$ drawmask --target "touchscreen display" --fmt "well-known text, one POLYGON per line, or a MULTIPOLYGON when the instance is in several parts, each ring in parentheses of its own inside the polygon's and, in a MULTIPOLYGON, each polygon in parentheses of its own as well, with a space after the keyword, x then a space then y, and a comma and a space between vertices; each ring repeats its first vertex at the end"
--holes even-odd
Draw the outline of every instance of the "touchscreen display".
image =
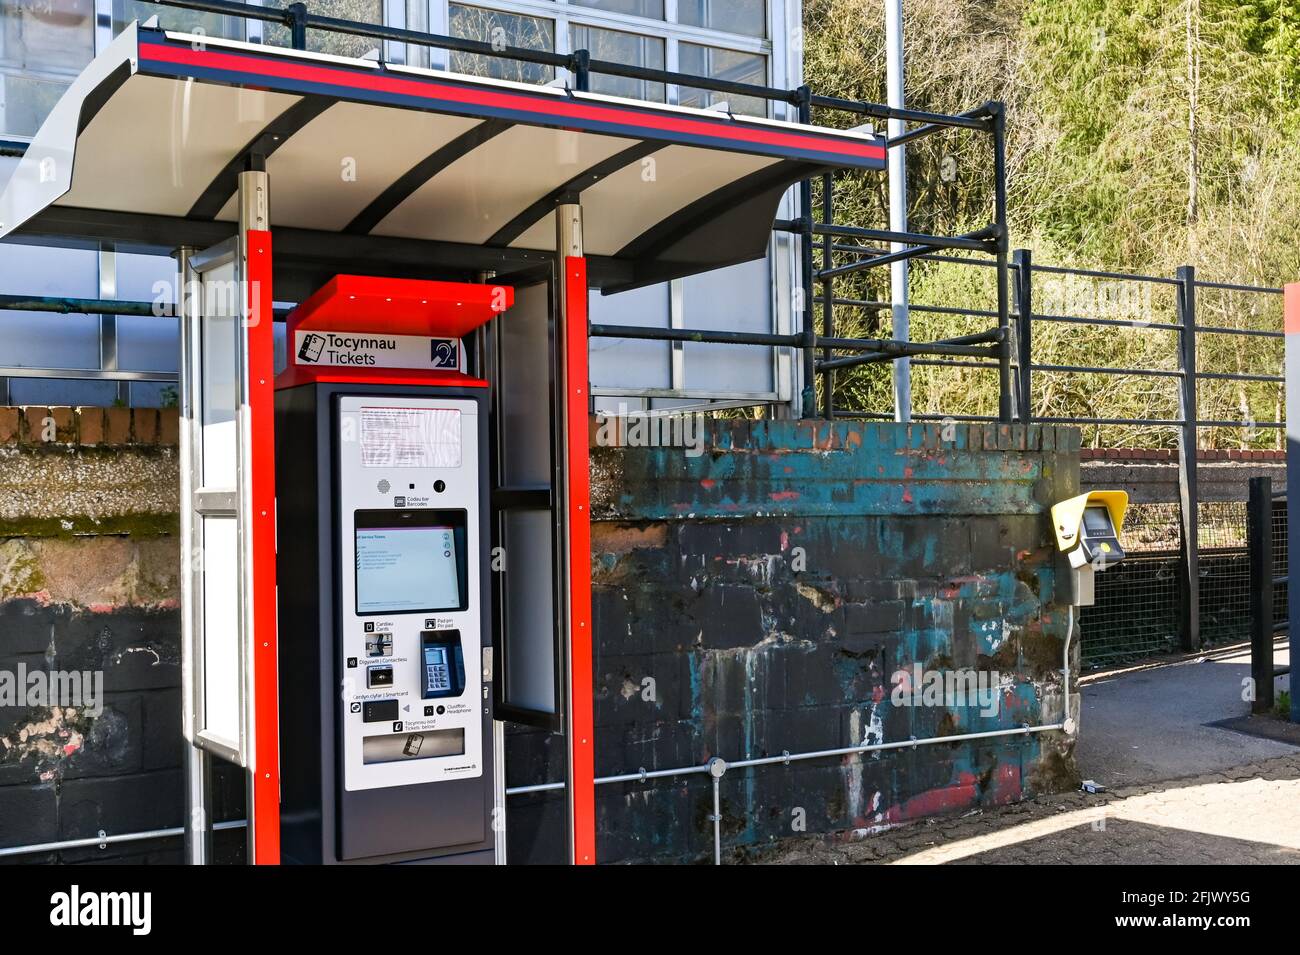
POLYGON ((1083 519, 1084 526, 1090 537, 1097 537, 1112 536, 1114 532, 1109 517, 1107 509, 1103 507, 1090 506, 1085 508, 1083 519))
POLYGON ((461 602, 458 572, 457 535, 453 526, 424 526, 360 527, 355 529, 356 549, 356 609, 358 614, 375 614, 458 609, 461 602))

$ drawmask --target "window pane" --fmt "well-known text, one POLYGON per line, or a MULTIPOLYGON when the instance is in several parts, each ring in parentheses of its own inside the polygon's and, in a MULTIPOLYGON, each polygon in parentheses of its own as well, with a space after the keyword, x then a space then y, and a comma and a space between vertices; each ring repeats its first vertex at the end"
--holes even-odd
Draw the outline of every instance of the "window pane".
POLYGON ((0 35, 0 60, 4 65, 47 71, 77 73, 93 58, 93 0, 0 0, 0 13, 3 29, 0 35))
POLYGON ((202 283, 203 311, 200 324, 202 376, 199 420, 202 434, 203 453, 201 465, 203 485, 213 488, 234 488, 237 483, 238 436, 237 421, 239 410, 240 373, 238 365, 239 336, 241 332, 235 265, 225 264, 214 268, 204 275, 202 283))
MULTIPOLYGON (((588 49, 592 59, 663 70, 665 62, 665 42, 661 39, 645 37, 629 33, 575 25, 571 29, 571 49, 588 49)), ((648 82, 624 77, 594 73, 590 74, 590 89, 598 93, 661 102, 665 99, 663 84, 648 82)))
POLYGON ((0 115, 4 132, 12 135, 33 136, 67 87, 67 83, 19 75, 5 75, 0 78, 0 115))
POLYGON ((93 58, 93 0, 0 0, 0 68, 6 68, 0 78, 0 134, 33 136, 75 74, 93 58), (9 70, 37 70, 42 73, 65 74, 69 79, 64 81, 48 76, 21 75, 9 70))
MULTIPOLYGON (((669 388, 672 384, 672 350, 669 342, 638 339, 618 339, 601 337, 591 339, 589 349, 591 383, 593 387, 625 388, 631 391, 642 388, 669 388)), ((605 296, 594 290, 589 296, 589 314, 591 322, 668 328, 670 324, 670 288, 668 284, 661 284, 605 296)), ((618 399, 601 399, 610 401, 617 410, 618 399)))
POLYGON ((570 0, 570 2, 584 6, 623 14, 654 19, 664 19, 664 5, 663 0, 570 0))
MULTIPOLYGON (((491 43, 498 47, 514 47, 551 52, 555 47, 554 22, 547 19, 506 13, 452 3, 449 7, 449 31, 451 36, 491 43)), ((538 84, 550 82, 554 77, 554 69, 545 65, 521 62, 507 58, 452 52, 449 64, 453 72, 538 84)))
MULTIPOLYGON (((383 22, 383 0, 305 0, 308 12, 322 16, 368 23, 379 24, 383 22)), ((310 51, 357 58, 382 47, 382 41, 373 38, 307 29, 307 47, 310 51)), ((287 47, 292 44, 289 29, 281 25, 266 23, 263 28, 264 42, 269 45, 287 47)))
MULTIPOLYGON (((406 0, 406 21, 407 29, 419 32, 430 32, 429 11, 429 5, 428 0, 406 0)), ((427 69, 431 64, 430 48, 419 44, 406 44, 406 64, 427 69)))
MULTIPOLYGON (((679 70, 684 73, 750 84, 767 85, 766 58, 760 55, 697 45, 683 42, 679 46, 679 70)), ((741 96, 686 87, 680 89, 680 103, 685 106, 706 107, 719 102, 727 102, 732 113, 766 117, 768 113, 767 101, 757 97, 741 96)))
POLYGON ((766 9, 765 0, 678 0, 678 18, 680 23, 727 32, 762 37, 766 36, 766 9))
POLYGON ((114 0, 113 31, 115 36, 134 20, 143 23, 156 15, 159 19, 159 27, 163 29, 204 35, 227 39, 243 39, 245 35, 243 18, 185 10, 137 0, 114 0))

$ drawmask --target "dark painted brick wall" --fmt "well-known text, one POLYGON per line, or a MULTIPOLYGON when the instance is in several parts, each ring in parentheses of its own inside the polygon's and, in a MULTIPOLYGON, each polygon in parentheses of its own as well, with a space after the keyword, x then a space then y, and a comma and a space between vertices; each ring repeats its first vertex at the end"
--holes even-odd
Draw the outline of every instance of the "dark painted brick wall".
MULTIPOLYGON (((69 408, 0 408, 0 674, 65 671, 102 673, 102 711, 58 705, 0 705, 0 848, 180 826, 185 809, 181 729, 178 586, 180 563, 176 534, 176 410, 69 408)), ((181 861, 181 839, 176 837, 0 859, 12 862, 181 861)), ((221 767, 215 776, 219 818, 243 818, 242 780, 232 767, 221 767)), ((242 834, 237 831, 216 838, 219 858, 239 859, 242 834)))
MULTIPOLYGON (((179 614, 175 608, 122 608, 100 612, 27 598, 0 602, 0 670, 15 672, 20 661, 32 670, 100 671, 104 674, 102 711, 97 717, 77 708, 0 706, 0 847, 95 837, 100 832, 119 834, 181 826, 185 804, 180 717, 179 614)), ((134 861, 181 862, 181 841, 176 838, 25 856, 15 862, 134 861)), ((242 818, 242 793, 235 773, 222 773, 218 786, 222 805, 219 818, 242 818)), ((236 840, 224 853, 237 856, 240 850, 236 840)))
MULTIPOLYGON (((1053 722, 1060 720, 1064 608, 1054 603, 1054 555, 1045 508, 1078 490, 1078 435, 1070 428, 735 422, 711 424, 705 453, 693 458, 673 448, 599 448, 594 451, 595 690, 598 776, 697 765, 715 755, 731 760, 1053 722), (986 717, 974 708, 893 706, 891 676, 915 662, 936 670, 997 670, 1005 680, 999 713, 986 717)), ((919 816, 1018 799, 1027 793, 1075 784, 1071 741, 1056 733, 857 755, 728 772, 721 784, 724 846, 742 852, 797 832, 868 831, 919 816)), ((599 860, 696 860, 710 857, 712 795, 707 775, 597 788, 599 860)), ((510 801, 510 853, 515 861, 561 858, 562 796, 517 796, 510 801)), ((562 778, 563 740, 534 730, 510 734, 507 769, 510 786, 562 778)))
MULTIPOLYGON (((714 422, 701 457, 666 448, 595 449, 594 464, 597 773, 702 765, 711 755, 732 759, 1055 720, 1061 709, 1062 608, 1052 602, 1053 562, 1044 507, 1078 488, 1078 433, 1066 429, 714 422), (891 707, 890 674, 915 660, 934 668, 993 667, 1010 677, 1007 705, 995 719, 964 710, 891 707)), ((64 540, 0 539, 0 667, 101 668, 105 674, 105 712, 98 718, 26 708, 0 709, 0 846, 180 825, 182 806, 175 545, 150 522, 136 535, 64 540)), ((796 831, 864 830, 932 813, 1012 799, 1073 780, 1071 744, 1057 735, 903 750, 727 773, 721 785, 724 839, 729 850, 748 850, 796 831)), ((598 789, 600 860, 701 860, 711 853, 711 793, 706 776, 598 789)), ((511 799, 509 847, 514 861, 559 860, 563 851, 563 799, 552 794, 511 799)), ((562 778, 563 740, 543 732, 513 728, 507 750, 510 785, 562 778)), ((60 853, 62 861, 178 861, 181 842, 173 839, 60 853)), ((220 819, 243 815, 237 774, 219 775, 220 819)), ((218 838, 227 859, 239 858, 237 833, 218 838)), ((168 497, 163 470, 153 497, 168 497)))

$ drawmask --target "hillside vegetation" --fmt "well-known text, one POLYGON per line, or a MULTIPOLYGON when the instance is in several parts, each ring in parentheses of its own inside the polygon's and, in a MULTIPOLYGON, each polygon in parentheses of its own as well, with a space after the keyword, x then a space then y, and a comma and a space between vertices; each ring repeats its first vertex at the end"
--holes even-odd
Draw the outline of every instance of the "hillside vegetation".
MULTIPOLYGON (((1212 0, 905 0, 907 105, 917 108, 958 113, 994 98, 1007 104, 1011 244, 1032 250, 1035 263, 1171 276, 1177 266, 1193 265, 1199 279, 1274 286, 1300 277, 1300 244, 1293 238, 1300 218, 1300 6, 1281 0, 1236 3, 1212 0)), ((1152 328, 1128 329, 1042 322, 1035 325, 1036 363, 1175 369, 1175 334, 1156 327, 1174 320, 1173 286, 1037 274, 1035 312, 1148 321, 1152 328)), ((987 136, 952 130, 909 146, 910 228, 955 235, 991 221, 992 167, 987 136)), ((807 0, 804 71, 816 92, 884 102, 884 9, 879 0, 807 0)), ((1045 373, 1035 375, 1033 411, 1038 415, 1173 418, 1177 416, 1176 379, 1045 373)), ((990 413, 996 410, 996 377, 987 371, 946 367, 914 368, 914 408, 917 412, 990 413)), ((914 263, 910 282, 913 303, 985 309, 995 307, 992 269, 950 264, 914 263)), ((1281 416, 1281 387, 1272 383, 1201 380, 1201 419, 1269 421, 1281 416)), ((1277 374, 1283 357, 1279 340, 1202 334, 1198 341, 1200 370, 1277 374)), ((1280 329, 1281 297, 1204 289, 1198 292, 1198 321, 1201 325, 1280 329)), ((884 177, 863 175, 836 178, 835 209, 837 222, 884 225, 887 219, 884 177)), ((878 411, 891 408, 888 368, 876 365, 836 375, 836 406, 878 411)), ((1086 428, 1089 444, 1171 446, 1174 432, 1168 427, 1086 428)), ((933 339, 989 327, 990 318, 912 313, 912 338, 933 339)), ((1203 447, 1280 447, 1276 429, 1203 429, 1203 447)), ((838 306, 838 334, 888 335, 889 314, 878 310, 838 306)), ((888 299, 887 268, 837 281, 836 296, 870 300, 888 299)), ((854 117, 822 111, 817 121, 852 125, 854 117)))

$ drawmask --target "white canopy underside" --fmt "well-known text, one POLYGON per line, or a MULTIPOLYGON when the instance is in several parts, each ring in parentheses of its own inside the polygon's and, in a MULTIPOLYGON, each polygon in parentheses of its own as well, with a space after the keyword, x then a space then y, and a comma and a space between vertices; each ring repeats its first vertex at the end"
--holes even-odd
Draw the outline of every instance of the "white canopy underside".
POLYGON ((585 251, 680 274, 749 259, 762 255, 777 203, 790 184, 808 175, 840 167, 881 169, 885 153, 879 137, 580 93, 132 28, 118 37, 78 78, 44 124, 0 199, 0 237, 19 231, 52 207, 188 220, 236 221, 236 175, 253 153, 263 158, 270 182, 272 227, 541 251, 554 250, 553 208, 562 198, 583 204, 585 251))

